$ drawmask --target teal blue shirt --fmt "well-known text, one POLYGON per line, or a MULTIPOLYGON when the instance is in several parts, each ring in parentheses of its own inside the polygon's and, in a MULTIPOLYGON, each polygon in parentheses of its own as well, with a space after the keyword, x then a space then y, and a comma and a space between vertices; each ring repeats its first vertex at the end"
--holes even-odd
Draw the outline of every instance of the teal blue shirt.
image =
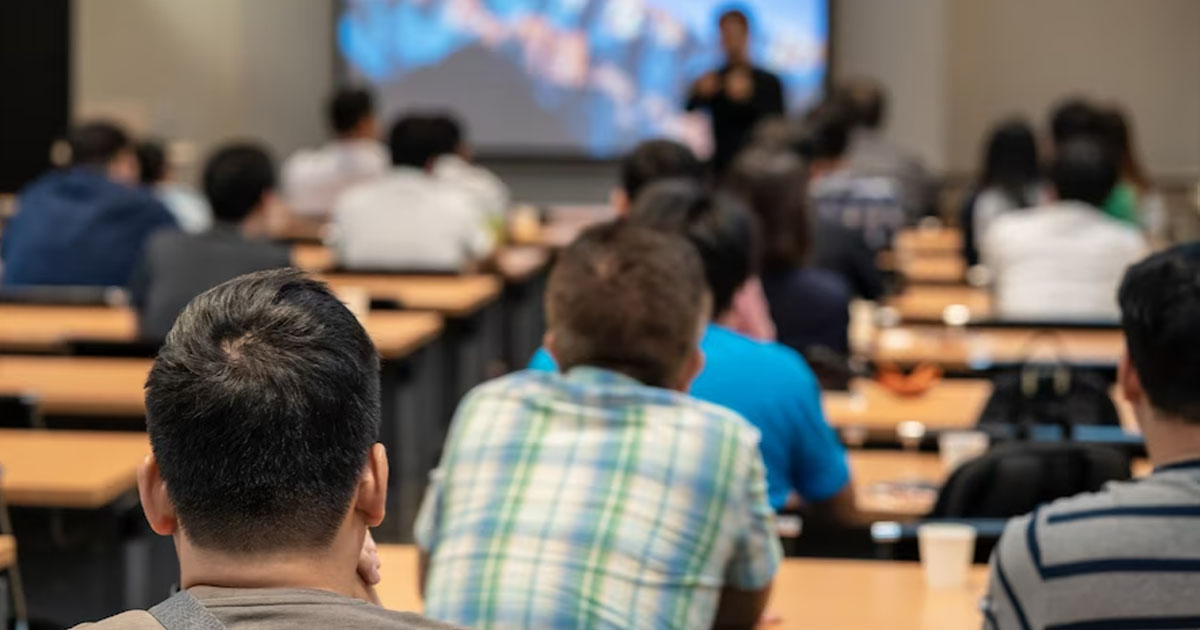
MULTIPOLYGON (((705 357, 704 368, 694 382, 690 393, 695 397, 736 411, 758 428, 762 436, 760 447, 766 467, 770 504, 777 510, 783 507, 793 490, 808 502, 819 502, 830 498, 846 486, 850 478, 845 452, 823 414, 820 389, 815 376, 799 354, 781 344, 756 341, 715 324, 709 324, 700 345, 705 357)), ((529 369, 555 372, 558 366, 543 348, 531 360, 529 369)))

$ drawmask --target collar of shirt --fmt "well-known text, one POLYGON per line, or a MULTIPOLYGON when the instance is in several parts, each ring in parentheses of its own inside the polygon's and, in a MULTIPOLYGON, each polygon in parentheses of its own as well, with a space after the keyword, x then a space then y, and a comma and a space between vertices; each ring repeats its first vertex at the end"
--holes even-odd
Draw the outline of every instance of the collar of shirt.
POLYGON ((593 366, 582 365, 573 367, 565 373, 564 378, 571 383, 581 385, 593 385, 616 386, 620 385, 645 387, 646 385, 627 375, 615 371, 593 366))
POLYGON ((1159 466, 1154 469, 1154 474, 1158 474, 1166 472, 1171 472, 1200 470, 1200 458, 1193 458, 1159 466))

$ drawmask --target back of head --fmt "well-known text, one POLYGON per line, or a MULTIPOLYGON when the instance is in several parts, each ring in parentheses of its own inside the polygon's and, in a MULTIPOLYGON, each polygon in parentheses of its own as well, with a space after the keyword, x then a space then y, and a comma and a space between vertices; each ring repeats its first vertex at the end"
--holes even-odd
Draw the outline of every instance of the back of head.
POLYGON ((753 216, 740 198, 727 194, 711 194, 700 184, 687 180, 667 180, 652 185, 641 194, 628 217, 629 221, 659 230, 682 235, 690 241, 700 255, 712 300, 713 315, 720 316, 731 306, 735 294, 757 270, 759 258, 759 232, 753 216))
POLYGON ((696 348, 705 313, 705 288, 699 260, 693 248, 681 237, 620 221, 589 228, 559 256, 549 280, 546 302, 549 329, 554 336, 553 348, 557 360, 564 371, 577 366, 593 366, 620 372, 651 386, 671 388, 696 348))
POLYGON ((198 548, 226 552, 249 553, 319 549, 329 545, 346 515, 380 423, 379 361, 374 347, 359 322, 325 286, 294 270, 278 270, 242 276, 196 297, 180 315, 150 371, 146 392, 147 423, 154 454, 185 537, 198 548))
POLYGON ((728 188, 747 200, 761 227, 763 238, 763 265, 765 270, 782 271, 803 266, 808 258, 812 230, 807 210, 807 169, 802 160, 790 151, 766 148, 751 148, 738 155, 727 178, 728 188))
POLYGON ((1022 119, 1013 119, 1002 122, 993 128, 986 146, 981 178, 981 188, 997 188, 1004 192, 1014 203, 1024 206, 1033 200, 1027 199, 1027 189, 1037 183, 1040 177, 1040 164, 1036 136, 1031 126, 1022 119))
POLYGON ((621 186, 629 200, 635 200, 644 188, 655 182, 666 179, 686 178, 700 181, 704 179, 704 167, 689 148, 677 142, 662 139, 641 142, 622 162, 620 169, 621 186))
POLYGON ((1060 200, 1082 202, 1098 208, 1103 205, 1111 193, 1118 179, 1117 163, 1111 152, 1105 144, 1095 139, 1079 138, 1068 142, 1058 148, 1051 169, 1051 179, 1060 200))
POLYGON ((1200 426, 1200 390, 1196 385, 1200 380, 1200 329, 1196 326, 1200 319, 1200 242, 1177 246, 1155 255, 1129 268, 1118 293, 1122 314, 1122 323, 1131 360, 1151 404, 1162 413, 1200 426))
POLYGON ((233 143, 219 149, 207 160, 203 175, 203 188, 217 220, 236 223, 244 220, 264 201, 264 197, 276 187, 276 174, 272 158, 265 148, 255 143, 233 143))
POLYGON ((454 154, 461 151, 465 142, 463 127, 457 117, 448 112, 439 112, 431 116, 431 124, 436 140, 438 155, 454 154))
POLYGON ((121 153, 132 149, 132 142, 129 135, 117 124, 106 121, 93 121, 73 128, 68 132, 67 141, 71 153, 70 165, 75 166, 105 167, 119 157, 121 153))
POLYGON ((356 131, 364 121, 374 116, 374 98, 369 90, 358 88, 348 88, 337 91, 331 98, 326 109, 330 126, 338 136, 346 136, 356 131))
POLYGON ((1052 136, 1055 146, 1059 146, 1071 140, 1082 138, 1094 138, 1101 135, 1101 126, 1097 110, 1092 104, 1081 98, 1075 97, 1062 101, 1052 110, 1050 123, 1052 136))
POLYGON ((795 148, 799 154, 809 161, 829 161, 841 159, 845 155, 849 140, 849 115, 845 106, 837 101, 830 101, 820 105, 809 112, 804 118, 795 148))
POLYGON ((167 167, 167 159, 166 152, 161 142, 156 140, 148 140, 136 144, 136 154, 140 171, 141 183, 145 185, 152 185, 160 183, 166 179, 167 167))
POLYGON ((442 142, 439 138, 439 125, 432 116, 410 114, 402 117, 394 124, 389 135, 389 144, 393 165, 417 168, 426 168, 442 152, 442 142))
POLYGON ((887 97, 884 87, 877 81, 865 78, 857 78, 845 82, 841 85, 838 96, 847 112, 848 123, 852 129, 877 129, 881 128, 886 117, 887 97))

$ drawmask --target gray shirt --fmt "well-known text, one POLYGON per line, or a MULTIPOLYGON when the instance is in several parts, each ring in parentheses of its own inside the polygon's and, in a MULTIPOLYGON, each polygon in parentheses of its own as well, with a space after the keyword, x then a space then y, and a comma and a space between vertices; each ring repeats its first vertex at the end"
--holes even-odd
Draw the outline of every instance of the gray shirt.
POLYGON ((1010 522, 992 558, 990 588, 984 603, 985 629, 1200 628, 1200 555, 1200 459, 1161 468, 1143 481, 1111 483, 1103 492, 1060 500, 1010 522))
MULTIPOLYGON (((450 626, 431 621, 412 613, 393 611, 328 591, 301 589, 235 589, 212 587, 195 587, 189 590, 228 630, 290 630, 296 628, 336 628, 344 630, 394 629, 399 630, 450 630, 450 626)), ((161 630, 161 626, 146 612, 132 611, 92 624, 84 624, 77 627, 92 630, 161 630)))
POLYGON ((248 239, 241 234, 236 227, 228 224, 218 224, 203 234, 191 235, 176 231, 159 232, 149 241, 143 261, 131 281, 130 290, 139 315, 139 327, 142 338, 153 341, 161 341, 172 327, 177 316, 194 297, 213 287, 244 274, 290 266, 290 257, 287 249, 271 242, 248 239))

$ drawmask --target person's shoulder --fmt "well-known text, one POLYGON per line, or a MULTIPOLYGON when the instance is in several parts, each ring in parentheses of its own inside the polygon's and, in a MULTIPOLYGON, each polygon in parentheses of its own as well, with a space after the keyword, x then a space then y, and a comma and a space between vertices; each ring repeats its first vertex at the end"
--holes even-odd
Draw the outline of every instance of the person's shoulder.
POLYGON ((735 362, 740 366, 762 372, 765 377, 782 377, 789 380, 796 378, 812 378, 812 373, 802 356, 793 349, 777 342, 757 340, 728 329, 715 325, 710 327, 704 339, 703 348, 711 360, 729 361, 735 362))
POLYGON ((163 630, 163 626, 159 623, 146 611, 135 610, 122 613, 94 623, 84 623, 76 626, 71 630, 163 630))

